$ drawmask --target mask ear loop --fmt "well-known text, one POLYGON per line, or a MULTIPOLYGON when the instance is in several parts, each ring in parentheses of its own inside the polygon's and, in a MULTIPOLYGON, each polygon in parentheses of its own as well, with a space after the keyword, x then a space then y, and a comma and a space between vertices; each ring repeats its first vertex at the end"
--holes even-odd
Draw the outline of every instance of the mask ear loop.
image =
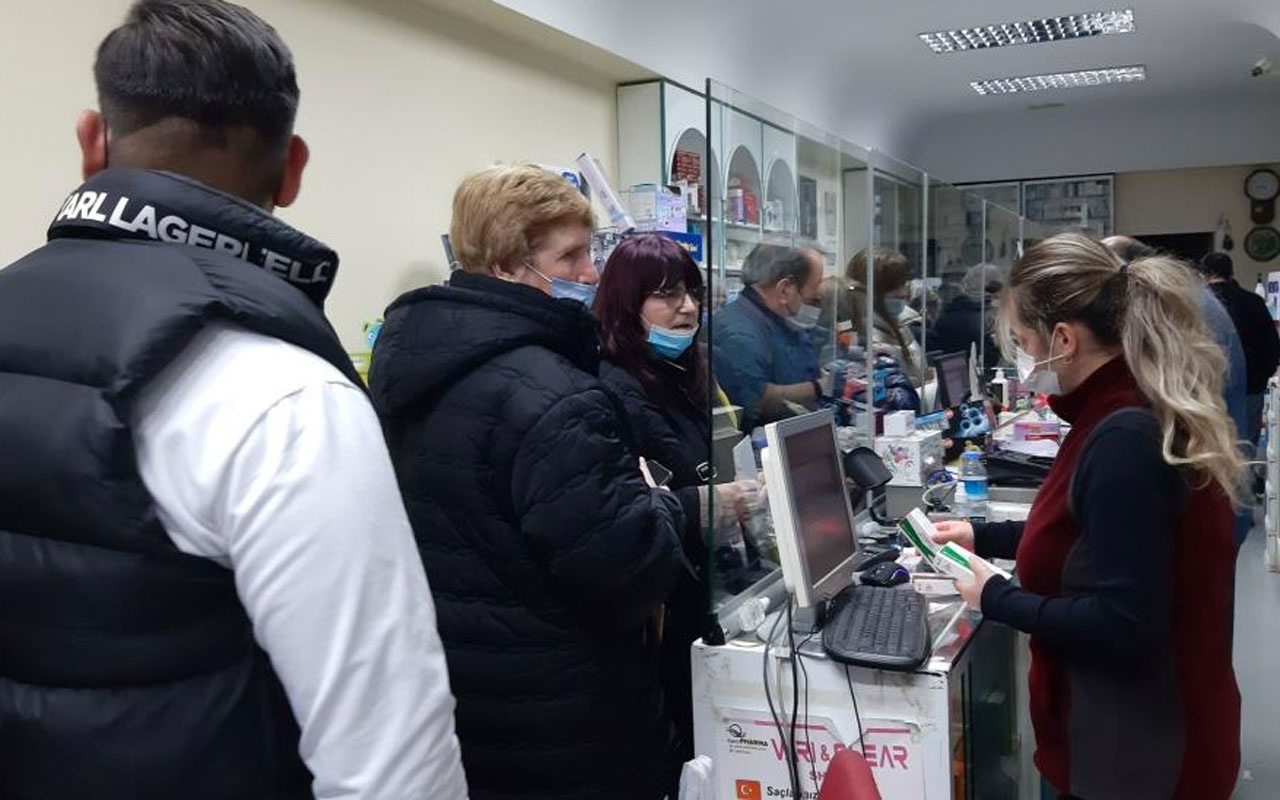
POLYGON ((110 153, 109 146, 110 138, 109 133, 110 127, 105 114, 100 113, 100 117, 102 125, 103 149, 103 156, 104 170, 110 168, 110 153))

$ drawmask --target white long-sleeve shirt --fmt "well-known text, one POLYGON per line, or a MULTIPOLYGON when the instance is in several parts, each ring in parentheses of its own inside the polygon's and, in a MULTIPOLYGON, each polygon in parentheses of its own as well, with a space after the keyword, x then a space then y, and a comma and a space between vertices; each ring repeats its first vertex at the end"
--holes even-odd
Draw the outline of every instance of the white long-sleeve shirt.
POLYGON ((211 559, 233 571, 238 594, 284 687, 301 730, 300 755, 314 775, 315 797, 369 800, 443 800, 467 796, 453 716, 454 705, 432 600, 375 414, 366 396, 323 359, 294 345, 228 325, 211 325, 143 392, 132 423, 141 477, 157 503, 160 520, 179 550, 211 559))

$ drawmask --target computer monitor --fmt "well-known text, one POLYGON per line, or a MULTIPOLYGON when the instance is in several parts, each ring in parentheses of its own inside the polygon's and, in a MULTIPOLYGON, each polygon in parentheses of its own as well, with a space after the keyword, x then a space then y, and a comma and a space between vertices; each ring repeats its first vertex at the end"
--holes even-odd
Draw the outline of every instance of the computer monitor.
POLYGON ((969 391, 970 385, 968 354, 963 352, 957 352, 938 356, 934 360, 938 384, 937 403, 940 408, 950 408, 961 404, 969 391))
POLYGON ((765 428, 768 447, 763 456, 769 502, 782 563, 784 581, 801 609, 810 608, 839 592, 852 582, 852 566, 858 551, 853 514, 846 485, 842 462, 836 442, 833 412, 829 409, 769 424, 765 428))

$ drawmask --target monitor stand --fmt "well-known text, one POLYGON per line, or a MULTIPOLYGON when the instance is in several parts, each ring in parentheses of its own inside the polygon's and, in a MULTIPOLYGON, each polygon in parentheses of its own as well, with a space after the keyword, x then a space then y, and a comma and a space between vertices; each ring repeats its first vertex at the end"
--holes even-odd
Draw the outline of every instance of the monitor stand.
POLYGON ((809 607, 793 609, 791 624, 792 631, 797 634, 804 635, 816 634, 820 631, 827 618, 828 600, 818 600, 816 605, 809 607))

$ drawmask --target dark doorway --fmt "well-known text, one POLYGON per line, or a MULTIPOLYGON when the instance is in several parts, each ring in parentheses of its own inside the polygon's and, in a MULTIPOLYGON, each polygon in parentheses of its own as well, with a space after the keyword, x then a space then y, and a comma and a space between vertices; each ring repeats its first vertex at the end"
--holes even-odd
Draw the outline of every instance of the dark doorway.
POLYGON ((1136 236, 1140 241, 1161 251, 1194 263, 1212 250, 1214 235, 1211 231, 1204 233, 1192 233, 1149 235, 1136 236))

